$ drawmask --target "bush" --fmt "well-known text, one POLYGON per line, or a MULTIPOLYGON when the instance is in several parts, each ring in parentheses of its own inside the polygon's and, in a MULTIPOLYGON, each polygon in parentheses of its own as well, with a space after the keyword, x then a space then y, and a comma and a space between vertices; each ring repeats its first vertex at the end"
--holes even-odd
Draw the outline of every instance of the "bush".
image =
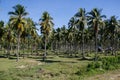
POLYGON ((119 57, 104 57, 106 58, 102 58, 102 68, 106 70, 112 70, 118 68, 119 61, 120 61, 119 57))
POLYGON ((120 64, 119 66, 120 60, 120 56, 116 56, 118 57, 105 57, 100 59, 100 61, 93 62, 88 64, 87 67, 87 71, 89 71, 101 68, 105 70, 113 70, 119 68, 120 64))
POLYGON ((87 71, 91 71, 89 70, 100 68, 101 66, 100 62, 96 61, 98 62, 93 62, 88 64, 87 67, 87 71))
POLYGON ((116 56, 118 57, 118 62, 120 65, 120 56, 116 56))

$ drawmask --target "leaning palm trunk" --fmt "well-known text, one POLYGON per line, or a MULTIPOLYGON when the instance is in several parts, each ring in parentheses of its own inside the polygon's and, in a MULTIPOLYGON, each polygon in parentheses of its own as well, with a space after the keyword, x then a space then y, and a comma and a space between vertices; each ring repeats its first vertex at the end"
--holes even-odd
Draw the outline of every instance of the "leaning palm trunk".
POLYGON ((17 57, 17 60, 15 61, 19 61, 19 56, 20 44, 20 34, 18 34, 18 38, 17 49, 17 55, 16 53, 17 57))

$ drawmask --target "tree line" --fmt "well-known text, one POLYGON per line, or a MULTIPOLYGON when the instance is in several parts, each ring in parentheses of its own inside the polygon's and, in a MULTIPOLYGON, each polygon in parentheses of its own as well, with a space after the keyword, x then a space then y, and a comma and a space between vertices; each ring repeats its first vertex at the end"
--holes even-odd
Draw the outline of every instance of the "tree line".
POLYGON ((33 51, 36 51, 36 54, 39 49, 44 49, 45 51, 43 54, 43 60, 45 60, 48 50, 47 52, 47 48, 57 54, 61 53, 61 52, 71 56, 79 54, 81 54, 82 59, 85 59, 86 53, 90 53, 94 52, 95 54, 95 60, 97 60, 97 55, 99 51, 103 52, 106 56, 108 51, 109 53, 109 50, 112 55, 116 55, 117 51, 119 51, 120 44, 119 39, 120 41, 120 20, 115 16, 111 16, 108 20, 107 16, 102 14, 102 9, 94 8, 89 12, 86 12, 85 8, 79 8, 78 12, 77 12, 72 16, 68 22, 68 25, 64 25, 60 28, 54 29, 54 24, 53 19, 47 11, 43 12, 42 16, 40 18, 38 23, 36 23, 30 18, 25 17, 29 14, 25 9, 25 7, 19 4, 18 4, 13 7, 13 11, 8 12, 8 16, 9 14, 10 16, 9 20, 7 24, 4 23, 4 21, 0 21, 0 49, 6 51, 7 57, 9 57, 11 52, 10 51, 18 50, 14 53, 17 57, 17 62, 19 59, 20 53, 24 53, 25 50, 31 50, 31 54, 33 54, 33 51), (41 35, 38 35, 37 30, 39 30, 35 27, 39 24, 40 28, 41 35), (20 51, 22 50, 23 52, 20 51))

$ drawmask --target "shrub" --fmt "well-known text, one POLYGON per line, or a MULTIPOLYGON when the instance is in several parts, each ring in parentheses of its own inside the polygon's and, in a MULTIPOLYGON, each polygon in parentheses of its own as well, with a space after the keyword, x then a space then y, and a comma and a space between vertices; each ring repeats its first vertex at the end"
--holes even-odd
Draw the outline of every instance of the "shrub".
POLYGON ((112 70, 118 68, 118 64, 120 60, 119 57, 104 57, 106 58, 102 58, 102 68, 106 70, 112 70))
POLYGON ((88 64, 87 67, 87 71, 91 71, 89 70, 100 68, 101 66, 100 62, 96 61, 98 62, 93 62, 88 64))
POLYGON ((94 69, 94 70, 99 68, 101 68, 106 70, 113 70, 119 68, 119 63, 120 63, 120 56, 117 57, 105 57, 100 59, 100 61, 92 62, 92 63, 90 63, 87 65, 87 71, 90 71, 94 69), (101 61, 101 62, 100 62, 101 61))
POLYGON ((118 57, 118 63, 120 63, 120 56, 116 56, 118 57))

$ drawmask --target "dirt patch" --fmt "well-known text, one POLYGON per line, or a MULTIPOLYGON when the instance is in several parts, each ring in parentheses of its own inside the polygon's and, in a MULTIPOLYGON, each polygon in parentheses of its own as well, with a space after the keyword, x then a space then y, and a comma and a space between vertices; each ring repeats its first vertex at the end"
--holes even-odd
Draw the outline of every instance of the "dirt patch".
POLYGON ((25 68, 27 67, 25 65, 21 65, 21 66, 16 67, 22 69, 25 68))
POLYGON ((23 69, 23 68, 30 68, 30 67, 33 67, 37 65, 41 65, 42 63, 32 59, 25 59, 20 61, 20 62, 18 63, 19 66, 16 67, 17 68, 23 69), (19 65, 19 63, 22 65, 19 65), (22 64, 21 64, 22 63, 22 64))

